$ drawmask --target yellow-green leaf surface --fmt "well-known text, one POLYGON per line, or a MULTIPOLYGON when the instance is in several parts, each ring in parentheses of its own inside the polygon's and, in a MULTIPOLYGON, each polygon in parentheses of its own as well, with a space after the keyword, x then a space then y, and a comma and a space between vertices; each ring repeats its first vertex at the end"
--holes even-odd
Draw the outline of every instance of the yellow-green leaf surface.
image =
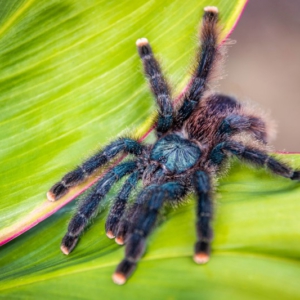
MULTIPOLYGON (((245 5, 245 1, 206 1, 150 1, 0 0, 0 93, 1 181, 0 212, 1 222, 0 241, 6 241, 54 211, 64 200, 49 205, 44 194, 62 175, 115 136, 138 129, 140 133, 149 128, 149 122, 144 123, 154 111, 154 105, 141 71, 140 62, 135 47, 135 39, 146 36, 162 60, 164 68, 179 92, 188 80, 187 75, 196 44, 195 38, 204 5, 219 6, 224 38, 232 28, 245 5)), ((104 220, 108 210, 103 211, 87 231, 74 251, 67 257, 60 252, 59 244, 76 205, 71 203, 37 226, 0 248, 0 297, 7 299, 16 298, 141 299, 258 299, 275 298, 294 299, 300 296, 297 280, 300 274, 300 231, 298 218, 300 189, 297 183, 269 176, 264 170, 252 171, 237 163, 227 177, 220 181, 216 202, 215 237, 211 263, 198 267, 191 259, 195 239, 194 226, 193 201, 171 212, 150 238, 147 252, 134 275, 125 286, 119 287, 112 283, 111 275, 123 254, 124 250, 105 237, 104 220)), ((287 155, 287 159, 296 166, 300 167, 300 156, 287 155)))

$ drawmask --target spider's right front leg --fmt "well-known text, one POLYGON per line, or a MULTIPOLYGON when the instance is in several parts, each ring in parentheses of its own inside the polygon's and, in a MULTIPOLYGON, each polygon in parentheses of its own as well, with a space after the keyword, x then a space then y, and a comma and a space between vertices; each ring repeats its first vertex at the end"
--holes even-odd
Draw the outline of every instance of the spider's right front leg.
POLYGON ((52 201, 56 201, 62 197, 68 192, 70 188, 75 186, 82 182, 96 170, 123 151, 123 152, 133 154, 138 156, 142 153, 143 147, 138 141, 128 138, 120 138, 107 146, 102 150, 101 150, 82 164, 72 171, 68 173, 48 191, 47 196, 48 200, 52 201))
POLYGON ((218 45, 219 30, 218 25, 218 11, 217 7, 209 6, 204 8, 204 13, 202 23, 202 27, 200 39, 201 45, 197 59, 198 62, 195 68, 188 90, 185 94, 182 105, 178 111, 176 118, 176 127, 181 127, 183 123, 192 113, 203 96, 205 91, 207 90, 209 80, 213 70, 215 67, 219 57, 221 57, 221 45, 218 45))

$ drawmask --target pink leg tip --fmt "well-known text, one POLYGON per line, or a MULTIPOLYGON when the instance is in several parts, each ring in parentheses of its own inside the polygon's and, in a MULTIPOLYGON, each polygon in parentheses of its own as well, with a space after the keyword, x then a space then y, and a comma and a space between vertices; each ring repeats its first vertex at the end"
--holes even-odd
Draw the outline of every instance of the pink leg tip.
POLYGON ((112 231, 107 231, 109 232, 106 232, 107 237, 111 239, 115 238, 115 237, 112 231))
POLYGON ((116 243, 120 245, 123 245, 124 243, 124 239, 121 237, 116 237, 115 240, 116 243))
POLYGON ((215 6, 206 6, 204 9, 205 12, 209 12, 217 14, 218 12, 218 8, 215 6))
POLYGON ((67 255, 71 252, 69 250, 66 246, 62 245, 61 247, 61 251, 66 255, 67 255))
POLYGON ((145 38, 141 38, 136 41, 136 45, 139 47, 145 46, 149 44, 148 40, 145 38))
POLYGON ((119 285, 123 285, 126 281, 126 278, 124 274, 116 272, 116 273, 113 274, 112 278, 113 282, 119 285))
POLYGON ((208 262, 209 260, 209 255, 207 253, 199 252, 201 253, 196 253, 194 256, 194 261, 198 264, 204 264, 208 262))
POLYGON ((55 196, 52 192, 48 191, 47 194, 47 199, 52 202, 56 201, 56 197, 55 196))

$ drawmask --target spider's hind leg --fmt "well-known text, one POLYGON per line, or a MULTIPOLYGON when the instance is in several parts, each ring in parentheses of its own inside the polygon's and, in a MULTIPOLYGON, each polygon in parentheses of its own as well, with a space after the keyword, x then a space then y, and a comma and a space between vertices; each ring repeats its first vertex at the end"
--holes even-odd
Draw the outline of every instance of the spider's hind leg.
POLYGON ((118 266, 113 276, 113 281, 118 284, 124 284, 135 268, 138 261, 145 251, 145 243, 155 224, 160 210, 166 200, 171 199, 179 199, 185 195, 187 191, 187 188, 179 182, 168 182, 161 185, 154 184, 149 186, 144 190, 140 194, 137 200, 137 203, 140 197, 142 202, 133 218, 136 219, 129 235, 126 241, 125 256, 123 260, 118 266))
POLYGON ((75 215, 71 220, 69 224, 67 232, 62 241, 61 248, 62 252, 67 255, 71 252, 76 245, 79 239, 79 237, 92 218, 96 215, 100 202, 105 196, 109 191, 113 184, 115 183, 127 174, 133 172, 137 167, 137 163, 134 161, 129 161, 118 165, 111 170, 106 174, 103 177, 97 184, 94 192, 88 195, 86 199, 81 203, 75 215))
POLYGON ((286 164, 271 156, 266 152, 254 147, 244 145, 241 143, 229 140, 225 142, 220 143, 211 151, 210 156, 210 161, 215 165, 221 165, 224 159, 230 154, 234 155, 243 160, 251 164, 261 167, 265 167, 273 173, 283 177, 288 178, 292 180, 300 180, 300 170, 294 170, 286 164))
POLYGON ((51 201, 55 201, 61 198, 68 192, 70 188, 76 186, 82 182, 96 170, 108 162, 116 156, 121 152, 133 154, 138 156, 142 153, 143 147, 138 141, 128 138, 121 138, 114 141, 104 148, 88 159, 81 165, 72 171, 68 173, 58 182, 51 187, 47 194, 47 198, 51 201))
POLYGON ((162 73, 161 68, 158 62, 155 58, 152 51, 150 44, 146 38, 142 38, 137 40, 136 44, 137 46, 138 52, 143 62, 144 70, 145 74, 149 81, 151 89, 156 99, 159 109, 159 113, 156 130, 159 135, 168 131, 171 127, 173 123, 173 106, 172 104, 169 86, 162 73))

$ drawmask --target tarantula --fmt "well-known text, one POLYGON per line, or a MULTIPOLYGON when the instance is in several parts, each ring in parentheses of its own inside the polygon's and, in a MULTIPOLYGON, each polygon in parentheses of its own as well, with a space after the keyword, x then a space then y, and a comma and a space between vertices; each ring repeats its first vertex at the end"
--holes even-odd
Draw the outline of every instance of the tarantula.
POLYGON ((135 268, 145 249, 146 239, 153 229, 163 205, 177 203, 191 191, 195 191, 197 196, 196 222, 197 240, 194 250, 194 261, 201 265, 209 260, 212 235, 211 221, 213 213, 212 194, 214 179, 219 174, 228 158, 233 155, 249 163, 260 167, 264 166, 273 173, 294 180, 300 180, 300 171, 294 171, 288 166, 267 154, 268 133, 267 123, 263 118, 248 110, 232 97, 209 92, 209 80, 222 52, 223 44, 218 44, 219 31, 218 18, 218 8, 205 6, 200 37, 201 47, 197 56, 197 63, 187 89, 183 94, 181 106, 176 110, 172 101, 169 86, 146 38, 138 39, 136 43, 138 51, 143 63, 145 73, 158 106, 158 116, 155 129, 157 138, 153 145, 148 145, 127 137, 117 139, 67 174, 51 188, 47 195, 49 201, 55 201, 63 196, 73 187, 83 181, 96 170, 107 163, 121 153, 131 154, 136 158, 118 164, 106 173, 97 183, 95 189, 79 206, 75 215, 70 221, 67 232, 62 241, 61 249, 64 254, 69 254, 77 244, 79 237, 92 218, 96 215, 99 204, 113 185, 124 176, 129 175, 113 203, 106 222, 106 233, 109 238, 114 238, 118 244, 125 244, 125 257, 118 266, 113 276, 113 281, 118 284, 124 284, 135 268), (128 204, 129 195, 136 187, 139 180, 142 180, 143 187, 133 204, 128 204), (243 139, 238 138, 243 134, 243 139))

